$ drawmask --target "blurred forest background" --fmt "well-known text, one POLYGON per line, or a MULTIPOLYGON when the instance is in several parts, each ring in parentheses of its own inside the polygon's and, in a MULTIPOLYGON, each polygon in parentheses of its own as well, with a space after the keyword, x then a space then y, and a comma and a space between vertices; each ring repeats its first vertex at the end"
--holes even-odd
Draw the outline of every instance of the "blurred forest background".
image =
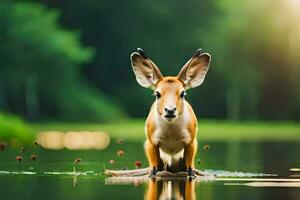
POLYGON ((0 0, 0 112, 19 115, 28 120, 37 121, 61 121, 106 122, 129 118, 145 118, 153 100, 152 91, 142 88, 137 84, 130 65, 129 55, 138 47, 143 48, 165 75, 176 75, 184 63, 192 56, 196 49, 200 47, 212 55, 211 68, 202 87, 188 91, 188 99, 199 117, 235 120, 300 120, 300 15, 299 10, 300 2, 296 0, 259 0, 245 1, 223 0, 219 1, 199 0, 178 1, 138 0, 121 1, 117 0, 61 0, 26 1, 0 0))

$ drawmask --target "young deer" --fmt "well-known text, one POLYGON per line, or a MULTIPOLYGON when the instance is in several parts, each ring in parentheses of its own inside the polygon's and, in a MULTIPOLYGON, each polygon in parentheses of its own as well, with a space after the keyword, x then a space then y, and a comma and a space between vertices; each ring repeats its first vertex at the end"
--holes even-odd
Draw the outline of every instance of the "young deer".
POLYGON ((184 65, 177 76, 170 76, 164 77, 156 65, 147 57, 142 49, 138 48, 137 51, 131 54, 131 64, 137 81, 142 87, 151 88, 154 92, 156 99, 151 108, 146 121, 145 129, 147 139, 145 143, 145 150, 151 169, 150 177, 154 178, 158 170, 180 171, 187 170, 190 178, 195 178, 194 167, 194 160, 197 149, 197 119, 191 106, 185 99, 187 89, 196 87, 201 85, 209 68, 211 58, 208 53, 203 53, 201 49, 198 49, 191 59, 184 65))

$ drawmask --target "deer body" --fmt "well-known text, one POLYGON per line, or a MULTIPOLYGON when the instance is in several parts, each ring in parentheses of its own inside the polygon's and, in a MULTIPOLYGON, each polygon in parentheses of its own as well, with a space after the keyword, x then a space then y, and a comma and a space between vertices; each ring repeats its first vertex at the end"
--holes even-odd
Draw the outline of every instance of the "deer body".
MULTIPOLYGON (((151 145, 158 146, 163 163, 170 165, 175 164, 183 155, 183 151, 186 146, 190 144, 197 144, 196 140, 197 124, 197 120, 193 111, 189 103, 185 101, 183 107, 183 112, 181 116, 177 120, 172 123, 165 122, 161 117, 155 108, 157 107, 156 102, 152 107, 146 121, 146 125, 147 145, 151 145)), ((147 152, 147 146, 146 149, 147 152)))
POLYGON ((196 87, 202 83, 209 66, 210 58, 210 54, 202 53, 199 49, 196 53, 183 67, 177 76, 171 76, 163 77, 158 68, 145 54, 140 48, 137 52, 132 54, 131 57, 132 66, 138 82, 141 86, 153 89, 156 99, 151 108, 148 116, 146 122, 145 130, 147 139, 145 143, 145 151, 152 171, 151 176, 155 176, 157 170, 161 170, 166 169, 172 171, 177 171, 188 170, 189 176, 194 176, 193 170, 194 166, 194 160, 197 149, 197 119, 191 106, 185 99, 186 90, 193 87, 196 87))

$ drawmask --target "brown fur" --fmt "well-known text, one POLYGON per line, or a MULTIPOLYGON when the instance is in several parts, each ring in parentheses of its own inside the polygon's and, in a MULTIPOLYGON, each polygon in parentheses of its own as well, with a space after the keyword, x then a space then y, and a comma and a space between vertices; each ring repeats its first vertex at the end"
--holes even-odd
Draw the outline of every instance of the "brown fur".
MULTIPOLYGON (((155 112, 155 108, 161 114, 165 105, 164 103, 166 98, 171 98, 176 100, 176 106, 178 110, 178 114, 181 115, 183 110, 183 100, 179 96, 184 87, 181 81, 176 77, 165 77, 157 83, 156 90, 159 90, 161 94, 161 97, 158 101, 158 106, 156 107, 152 105, 151 109, 146 121, 146 130, 147 140, 145 146, 145 150, 150 166, 160 169, 162 161, 160 158, 159 149, 159 145, 155 145, 153 141, 153 135, 157 128, 154 122, 155 112)), ((191 119, 188 123, 187 128, 191 138, 191 142, 185 146, 184 151, 184 159, 185 169, 182 169, 182 167, 176 168, 178 169, 174 171, 182 170, 186 170, 187 167, 191 167, 194 168, 194 160, 197 150, 197 142, 196 138, 197 130, 197 120, 192 108, 187 102, 185 102, 188 108, 189 116, 190 114, 191 119)))
MULTIPOLYGON (((182 68, 177 76, 170 76, 164 77, 161 73, 158 68, 145 54, 143 50, 139 49, 131 55, 131 60, 132 68, 136 76, 137 82, 143 87, 150 88, 155 91, 156 99, 151 108, 146 121, 146 135, 147 139, 145 143, 145 152, 151 168, 160 170, 164 168, 173 171, 187 170, 189 168, 194 168, 194 161, 197 150, 197 141, 196 137, 197 131, 197 119, 191 106, 181 94, 185 94, 186 89, 197 87, 202 84, 209 67, 210 61, 210 54, 204 53, 199 49, 194 55, 182 68)), ((190 169, 188 173, 192 176, 192 172, 190 169)))
POLYGON ((159 181, 151 180, 148 184, 148 188, 145 194, 144 199, 147 200, 170 199, 180 199, 193 200, 197 199, 195 191, 195 182, 187 181, 172 181, 171 183, 168 181, 159 181), (168 184, 171 184, 171 189, 170 191, 170 187, 168 187, 168 184))

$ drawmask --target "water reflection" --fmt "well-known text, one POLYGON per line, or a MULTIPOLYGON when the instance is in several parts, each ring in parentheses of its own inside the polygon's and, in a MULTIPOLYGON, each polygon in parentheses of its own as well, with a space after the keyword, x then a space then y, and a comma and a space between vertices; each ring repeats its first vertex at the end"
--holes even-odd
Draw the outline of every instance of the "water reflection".
POLYGON ((173 181, 167 180, 163 180, 157 181, 159 180, 150 180, 148 184, 148 188, 145 194, 144 199, 147 200, 179 200, 183 199, 188 200, 194 200, 198 198, 196 198, 195 187, 195 183, 194 181, 182 180, 171 180, 173 181))
MULTIPOLYGON (((254 199, 258 200, 267 199, 277 200, 284 199, 299 199, 300 191, 299 183, 300 175, 299 167, 300 160, 299 156, 300 146, 298 142, 242 142, 238 143, 228 142, 209 142, 211 148, 207 152, 200 147, 198 157, 205 161, 196 167, 209 173, 218 175, 213 181, 197 180, 192 187, 187 187, 185 180, 172 182, 171 193, 166 181, 160 181, 150 184, 148 177, 142 178, 135 177, 131 179, 113 179, 102 176, 102 163, 106 163, 106 167, 111 169, 134 168, 134 160, 140 160, 145 164, 142 142, 129 140, 122 144, 122 148, 126 153, 124 157, 119 157, 115 154, 120 148, 120 144, 113 141, 105 151, 71 151, 67 150, 53 151, 37 148, 31 149, 27 146, 22 165, 23 171, 19 173, 15 157, 20 152, 19 148, 15 149, 9 147, 0 152, 0 193, 1 199, 42 199, 47 200, 54 199, 58 200, 71 199, 160 199, 166 198, 179 199, 209 199, 213 200, 224 199, 254 199), (72 169, 74 158, 82 158, 82 162, 76 170, 76 177, 72 169), (33 152, 38 156, 38 160, 33 163, 29 157, 33 152), (116 162, 112 165, 107 162, 113 158, 116 162), (149 194, 149 190, 156 191, 149 194), (29 168, 34 164, 34 169, 29 168), (76 187, 74 190, 74 182, 76 187)), ((204 142, 201 146, 208 143, 204 142)))
POLYGON ((73 176, 73 188, 75 188, 77 183, 77 176, 76 171, 73 176))

